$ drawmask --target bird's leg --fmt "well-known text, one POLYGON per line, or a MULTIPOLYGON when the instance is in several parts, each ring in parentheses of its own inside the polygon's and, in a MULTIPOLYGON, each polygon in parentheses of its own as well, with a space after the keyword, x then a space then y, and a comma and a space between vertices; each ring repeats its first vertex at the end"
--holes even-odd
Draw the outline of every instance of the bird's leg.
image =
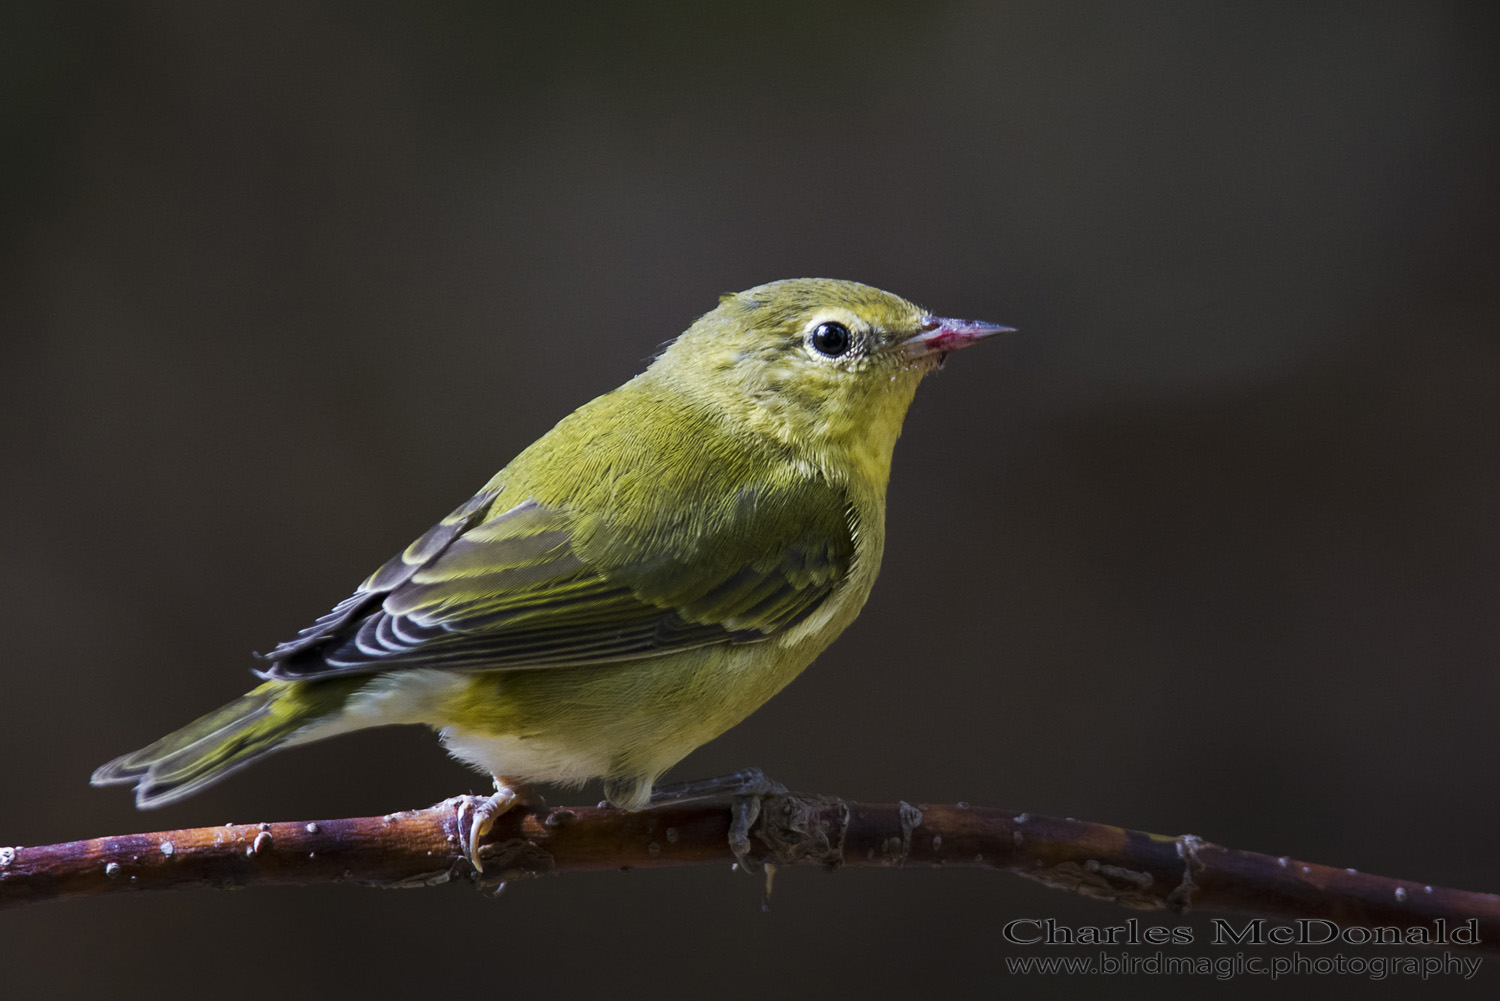
POLYGON ((650 805, 654 806, 701 801, 717 801, 738 796, 757 796, 784 795, 787 791, 785 787, 767 778, 760 768, 749 768, 729 775, 655 786, 650 797, 650 805))
POLYGON ((759 768, 751 768, 725 776, 659 786, 651 794, 650 805, 655 806, 706 801, 727 801, 731 804, 732 818, 728 839, 730 846, 741 868, 752 873, 759 871, 759 864, 749 858, 750 843, 749 834, 751 827, 761 812, 762 799, 768 796, 786 795, 787 788, 767 778, 759 768))
POLYGON ((518 804, 539 804, 541 800, 526 782, 502 776, 492 776, 497 791, 490 797, 468 795, 457 797, 457 823, 461 848, 477 872, 483 872, 478 843, 492 828, 499 817, 518 804), (472 814, 469 825, 465 825, 465 813, 472 814))

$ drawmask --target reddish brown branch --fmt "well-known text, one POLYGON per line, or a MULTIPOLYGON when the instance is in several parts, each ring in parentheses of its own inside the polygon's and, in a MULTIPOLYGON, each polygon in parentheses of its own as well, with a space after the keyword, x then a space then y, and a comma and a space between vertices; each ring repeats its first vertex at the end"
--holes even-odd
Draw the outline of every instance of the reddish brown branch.
MULTIPOLYGON (((1050 886, 1140 909, 1213 909, 1277 918, 1321 918, 1348 927, 1423 929, 1431 936, 1469 928, 1484 948, 1500 945, 1500 896, 1443 888, 1216 846, 1188 834, 1174 838, 1098 824, 958 805, 858 804, 833 798, 790 795, 768 798, 751 838, 758 859, 777 865, 971 867, 1006 869, 1050 886)), ((0 906, 121 890, 192 886, 303 885, 340 881, 385 886, 416 886, 475 877, 460 851, 455 805, 449 801, 424 809, 366 818, 216 827, 109 837, 47 846, 0 849, 0 906)), ((518 809, 500 819, 483 848, 483 884, 549 873, 729 862, 729 812, 723 806, 661 807, 635 814, 597 808, 518 809)))

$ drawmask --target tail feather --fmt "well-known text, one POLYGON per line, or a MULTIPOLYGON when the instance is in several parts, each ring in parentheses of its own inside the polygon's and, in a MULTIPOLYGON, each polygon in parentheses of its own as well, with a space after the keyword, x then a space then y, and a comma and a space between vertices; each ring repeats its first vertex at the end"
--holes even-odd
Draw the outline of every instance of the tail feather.
POLYGON ((357 683, 309 682, 266 682, 235 701, 140 750, 122 756, 95 770, 90 782, 97 786, 135 783, 136 805, 143 809, 161 806, 188 796, 281 747, 301 731, 338 712, 363 679, 349 679, 357 683))

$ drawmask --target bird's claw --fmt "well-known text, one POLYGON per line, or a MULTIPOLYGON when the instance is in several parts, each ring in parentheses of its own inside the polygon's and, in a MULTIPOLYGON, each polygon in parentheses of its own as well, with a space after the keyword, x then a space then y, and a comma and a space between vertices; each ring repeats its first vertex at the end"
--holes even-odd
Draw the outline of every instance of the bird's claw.
POLYGON ((751 873, 762 872, 762 864, 750 857, 751 847, 750 830, 761 814, 762 802, 766 797, 786 795, 787 788, 767 778, 759 768, 750 768, 727 776, 660 787, 651 797, 652 806, 697 801, 729 801, 732 817, 728 838, 730 847, 740 868, 751 873))
POLYGON ((760 862, 750 859, 749 852, 751 848, 750 829, 761 813, 761 801, 764 794, 736 795, 731 802, 732 820, 728 835, 729 844, 740 868, 749 873, 760 872, 760 862))
POLYGON ((465 795, 455 797, 456 813, 455 819, 461 854, 466 857, 477 874, 484 872, 480 854, 480 841, 490 832, 498 818, 520 802, 529 802, 529 788, 525 784, 496 777, 496 793, 488 797, 465 795))

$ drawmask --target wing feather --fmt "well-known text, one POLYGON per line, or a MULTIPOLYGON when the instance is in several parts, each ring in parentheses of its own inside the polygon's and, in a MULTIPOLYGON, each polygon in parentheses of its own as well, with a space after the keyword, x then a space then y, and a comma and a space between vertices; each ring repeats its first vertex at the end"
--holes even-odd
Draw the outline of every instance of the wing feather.
POLYGON ((711 508, 699 532, 681 532, 679 520, 629 531, 607 524, 583 534, 569 513, 529 500, 494 514, 499 491, 478 494, 370 576, 355 593, 267 656, 266 678, 309 679, 409 667, 485 670, 612 663, 713 644, 756 642, 785 629, 815 609, 849 573, 854 554, 855 517, 844 493, 823 480, 806 477, 740 489, 711 508))

